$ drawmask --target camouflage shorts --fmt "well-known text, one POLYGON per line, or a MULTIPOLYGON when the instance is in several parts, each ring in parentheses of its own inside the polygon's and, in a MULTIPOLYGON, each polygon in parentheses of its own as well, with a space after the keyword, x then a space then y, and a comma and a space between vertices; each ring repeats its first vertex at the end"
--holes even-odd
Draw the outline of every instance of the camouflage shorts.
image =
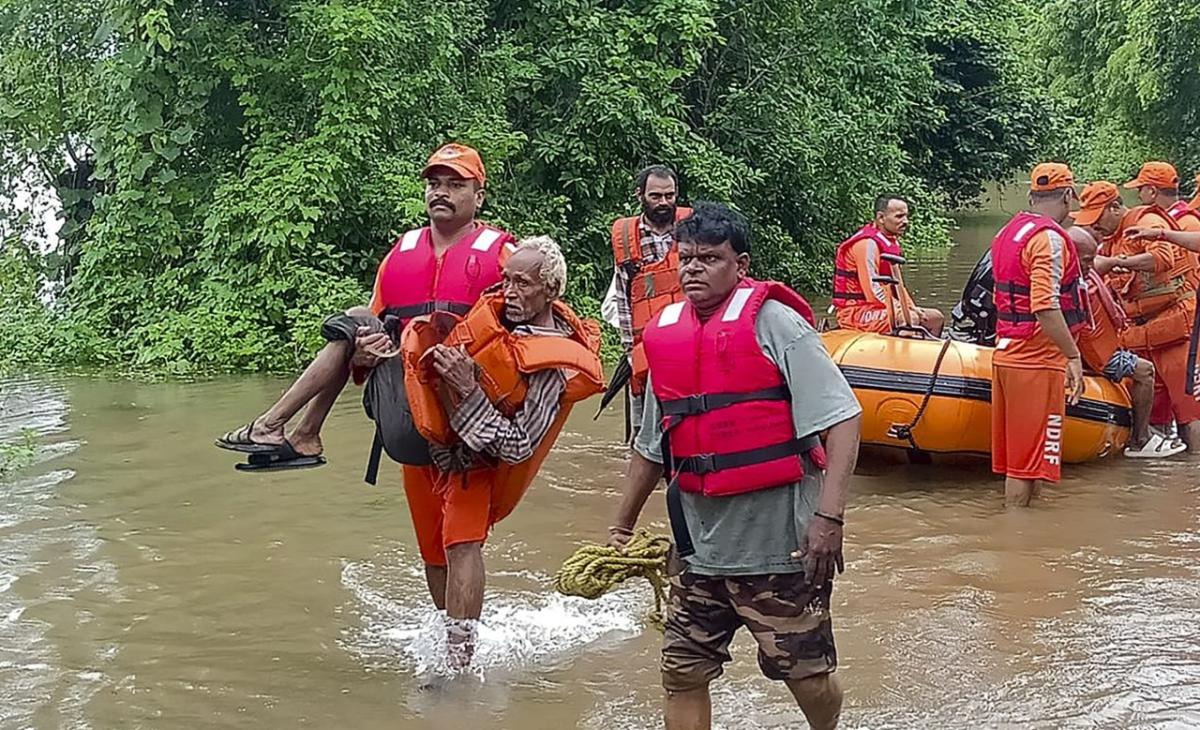
POLYGON ((831 584, 818 589, 808 585, 800 573, 738 576, 704 576, 685 569, 670 578, 670 594, 665 627, 661 666, 663 686, 670 691, 684 691, 704 686, 721 675, 724 663, 732 660, 728 650, 737 629, 745 625, 758 644, 758 661, 764 676, 774 680, 802 679, 835 671, 837 660, 830 613, 831 584))

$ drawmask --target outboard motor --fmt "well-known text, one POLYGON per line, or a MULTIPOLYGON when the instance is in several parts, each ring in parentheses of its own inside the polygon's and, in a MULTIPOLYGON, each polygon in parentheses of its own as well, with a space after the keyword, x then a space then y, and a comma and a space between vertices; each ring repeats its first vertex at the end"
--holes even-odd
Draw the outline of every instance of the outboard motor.
POLYGON ((959 341, 994 347, 996 339, 996 311, 993 297, 994 283, 991 253, 988 249, 970 274, 960 301, 953 307, 951 326, 949 330, 949 338, 959 341))

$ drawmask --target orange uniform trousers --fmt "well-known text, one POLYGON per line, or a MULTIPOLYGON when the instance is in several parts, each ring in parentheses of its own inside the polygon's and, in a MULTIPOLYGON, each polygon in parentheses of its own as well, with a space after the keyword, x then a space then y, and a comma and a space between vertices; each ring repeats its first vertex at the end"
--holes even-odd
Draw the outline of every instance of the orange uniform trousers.
POLYGON ((1016 368, 993 365, 992 398, 992 467, 994 473, 1020 479, 1059 482, 1061 475, 1062 451, 1062 436, 1065 419, 1065 373, 1057 370, 1016 368))

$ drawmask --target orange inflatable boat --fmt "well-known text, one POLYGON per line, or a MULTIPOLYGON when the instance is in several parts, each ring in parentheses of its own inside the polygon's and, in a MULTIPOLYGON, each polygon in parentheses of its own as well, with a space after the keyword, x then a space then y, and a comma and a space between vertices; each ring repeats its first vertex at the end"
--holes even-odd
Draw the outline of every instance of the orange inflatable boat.
MULTIPOLYGON (((991 348, 960 342, 896 337, 839 329, 821 334, 824 343, 852 387, 863 408, 862 443, 937 454, 990 454, 991 348)), ((1067 407, 1067 420, 1063 441, 1065 462, 1078 463, 1104 457, 1121 449, 1129 438, 1131 423, 1130 401, 1124 388, 1102 377, 1087 376, 1083 395, 1077 405, 1067 407)))

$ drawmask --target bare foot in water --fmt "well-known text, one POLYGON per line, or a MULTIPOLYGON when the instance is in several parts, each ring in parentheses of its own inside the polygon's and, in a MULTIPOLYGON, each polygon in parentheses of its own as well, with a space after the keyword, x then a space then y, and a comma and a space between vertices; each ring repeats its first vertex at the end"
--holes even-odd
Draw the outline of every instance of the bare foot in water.
POLYGON ((446 646, 446 660, 447 668, 453 672, 462 672, 470 667, 475 649, 476 631, 476 620, 468 619, 458 619, 446 617, 446 623, 447 641, 446 646))

